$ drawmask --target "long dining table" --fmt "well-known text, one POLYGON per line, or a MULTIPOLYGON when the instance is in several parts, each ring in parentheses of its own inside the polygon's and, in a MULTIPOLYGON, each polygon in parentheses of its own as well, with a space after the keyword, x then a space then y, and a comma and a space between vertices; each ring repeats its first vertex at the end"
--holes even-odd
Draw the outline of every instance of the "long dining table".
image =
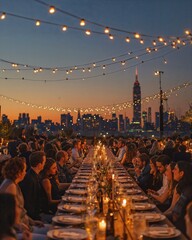
POLYGON ((92 231, 94 231, 94 238, 90 238, 90 236, 86 230, 86 216, 89 215, 89 209, 87 205, 88 188, 94 167, 93 160, 95 158, 94 149, 92 148, 87 155, 69 187, 65 192, 59 205, 56 214, 52 219, 52 229, 47 234, 48 239, 64 239, 71 240, 75 239, 98 239, 96 240, 115 239, 124 240, 129 239, 133 240, 140 239, 178 239, 185 240, 187 239, 160 211, 152 201, 138 185, 135 180, 121 164, 115 161, 116 160, 108 148, 106 151, 107 153, 105 158, 110 158, 113 163, 113 171, 112 194, 111 194, 114 206, 114 238, 106 236, 106 216, 99 212, 100 209, 94 212, 93 218, 97 217, 97 226, 92 226, 92 231), (103 222, 98 222, 102 219, 103 222), (146 225, 142 225, 143 222, 146 225), (143 227, 143 232, 141 231, 143 227))

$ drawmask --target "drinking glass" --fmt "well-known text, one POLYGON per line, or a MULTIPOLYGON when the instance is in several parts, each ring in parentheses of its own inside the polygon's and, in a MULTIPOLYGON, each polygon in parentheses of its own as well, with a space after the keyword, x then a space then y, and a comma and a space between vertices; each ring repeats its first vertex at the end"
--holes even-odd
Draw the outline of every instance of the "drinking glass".
POLYGON ((85 219, 85 228, 88 235, 88 239, 93 240, 94 240, 97 230, 98 226, 98 219, 94 216, 95 217, 87 215, 85 219))
POLYGON ((147 224, 145 216, 141 216, 133 215, 133 231, 136 238, 136 239, 140 239, 143 235, 143 234, 146 230, 147 228, 147 224))

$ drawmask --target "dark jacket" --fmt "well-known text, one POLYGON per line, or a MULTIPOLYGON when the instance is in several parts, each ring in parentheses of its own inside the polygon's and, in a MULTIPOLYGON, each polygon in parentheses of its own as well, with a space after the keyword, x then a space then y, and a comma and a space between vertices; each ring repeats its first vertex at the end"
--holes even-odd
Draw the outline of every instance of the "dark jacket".
POLYGON ((145 191, 149 188, 150 183, 152 180, 152 175, 150 173, 150 168, 149 164, 147 164, 142 171, 140 175, 137 179, 140 187, 145 191))
POLYGON ((36 220, 40 219, 40 214, 41 210, 40 208, 41 204, 40 202, 41 200, 40 195, 42 190, 41 187, 38 174, 32 169, 30 168, 26 174, 26 175, 23 181, 19 184, 23 194, 24 198, 24 205, 28 215, 33 219, 36 220))

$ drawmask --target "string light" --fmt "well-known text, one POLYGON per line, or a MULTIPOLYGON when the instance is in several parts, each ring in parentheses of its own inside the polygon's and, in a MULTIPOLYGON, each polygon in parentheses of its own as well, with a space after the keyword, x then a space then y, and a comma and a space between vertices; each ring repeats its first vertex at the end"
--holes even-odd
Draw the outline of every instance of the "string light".
POLYGON ((0 19, 3 20, 6 18, 6 13, 4 11, 2 14, 1 12, 0 19))
POLYGON ((163 42, 165 40, 161 37, 158 37, 159 42, 163 42))
POLYGON ((191 32, 189 30, 185 30, 185 34, 187 35, 191 35, 191 32))
POLYGON ((35 24, 36 26, 40 26, 41 24, 41 23, 38 19, 35 24))
POLYGON ((56 10, 54 6, 50 6, 49 11, 50 14, 54 14, 56 10))
POLYGON ((136 39, 140 38, 140 34, 136 33, 135 32, 134 36, 136 39))
POLYGON ((125 40, 128 44, 130 42, 130 38, 128 37, 127 36, 125 40))
MULTIPOLYGON (((101 111, 102 112, 106 112, 110 113, 116 111, 120 111, 129 108, 133 107, 133 102, 131 101, 124 102, 111 105, 106 105, 93 107, 81 108, 73 108, 65 107, 46 106, 34 104, 16 99, 12 98, 2 95, 0 95, 1 98, 5 100, 11 101, 11 102, 19 104, 38 109, 49 110, 49 111, 68 112, 74 112, 74 113, 78 112, 79 109, 81 113, 92 112, 97 112, 101 111)), ((165 91, 164 92, 167 98, 170 97, 171 97, 171 95, 175 93, 176 96, 178 96, 178 92, 185 88, 192 86, 192 82, 188 82, 186 83, 185 83, 176 87, 169 89, 165 91)), ((160 94, 159 93, 148 96, 147 96, 141 99, 141 104, 147 103, 151 101, 153 101, 160 98, 160 94)), ((68 80, 68 78, 65 79, 68 80)), ((45 82, 46 84, 46 79, 45 82)))
POLYGON ((157 44, 155 40, 153 40, 153 45, 156 46, 157 44))
MULTIPOLYGON (((99 27, 104 27, 104 33, 103 34, 107 33, 107 35, 110 31, 110 29, 114 31, 117 31, 123 34, 127 33, 137 39, 141 37, 142 36, 146 38, 157 38, 160 42, 164 42, 164 38, 162 37, 153 36, 142 33, 142 34, 137 33, 120 29, 115 28, 111 27, 105 27, 101 24, 88 20, 86 20, 88 22, 99 27)), ((53 26, 57 26, 61 27, 61 25, 56 23, 40 20, 36 20, 27 16, 23 16, 12 13, 9 13, 1 12, 0 18, 3 19, 4 19, 6 15, 10 15, 9 16, 18 18, 23 19, 29 21, 34 21, 36 22, 36 26, 40 26, 41 22, 42 23, 48 24, 53 26)), ((60 12, 69 16, 80 20, 80 24, 82 20, 86 21, 85 20, 73 14, 65 11, 61 9, 57 8, 56 8, 53 6, 50 7, 48 3, 41 1, 43 0, 32 0, 49 7, 50 11, 54 13, 55 9, 60 12)), ((177 36, 178 37, 173 37, 165 36, 165 38, 170 40, 174 38, 176 39, 180 38, 177 36)), ((82 29, 75 27, 70 27, 71 29, 76 30, 82 31, 84 29, 82 29)), ((187 36, 191 36, 191 32, 188 30, 185 31, 185 32, 187 36)), ((122 35, 114 35, 121 39, 124 38, 122 35)), ((102 32, 96 31, 92 31, 94 33, 98 34, 102 34, 102 32)), ((91 29, 85 34, 89 35, 91 34, 91 29)), ((125 38, 126 42, 130 42, 130 38, 125 38)), ((113 36, 108 38, 111 39, 115 37, 113 36)), ((64 28, 64 31, 68 30, 67 29, 64 28)), ((183 37, 183 36, 181 37, 182 39, 183 37)))
POLYGON ((114 39, 114 36, 111 34, 109 34, 109 39, 112 40, 114 39))
POLYGON ((81 19, 80 22, 80 26, 85 26, 86 25, 85 20, 86 19, 81 19))
POLYGON ((90 34, 91 36, 91 31, 90 30, 86 30, 85 33, 85 34, 89 36, 90 34))
POLYGON ((67 31, 67 29, 68 29, 66 25, 65 25, 63 26, 62 27, 62 31, 67 31))
MULTIPOLYGON (((149 59, 140 61, 140 63, 137 63, 133 65, 127 67, 126 69, 131 68, 152 60, 160 58, 164 58, 164 56, 169 54, 173 52, 175 50, 170 50, 169 52, 165 53, 161 56, 154 57, 149 59)), ((145 53, 141 53, 140 55, 134 56, 128 58, 123 60, 124 61, 129 61, 139 57, 143 57, 145 55, 149 53, 147 52, 145 53)), ((99 75, 90 76, 86 77, 86 79, 95 78, 102 76, 104 74, 97 74, 99 75)), ((118 70, 112 71, 105 74, 106 75, 113 74, 124 70, 120 69, 118 70)), ((47 80, 47 82, 55 81, 63 81, 63 79, 56 79, 52 80, 47 80)), ((45 81, 43 80, 39 80, 29 79, 25 78, 26 81, 45 81)), ((81 76, 76 78, 72 78, 69 80, 82 80, 81 76)), ((158 50, 156 49, 147 49, 150 53, 151 51, 154 52, 158 50)), ((34 71, 34 73, 38 73, 39 66, 37 69, 35 66, 34 71)), ((82 72, 85 72, 85 68, 78 68, 78 70, 82 70, 82 72)), ((121 63, 122 60, 115 62, 115 64, 121 63)), ((114 64, 114 62, 112 63, 107 64, 107 66, 114 64)), ((53 68, 52 70, 53 72, 53 69, 58 70, 58 68, 53 68)), ((11 78, 14 79, 20 79, 18 78, 11 78)), ((127 53, 130 54, 132 54, 132 52, 127 53)), ((159 48, 163 48, 163 45, 162 47, 159 48)), ((182 49, 182 47, 179 48, 182 49)), ((5 62, 7 62, 6 59, 5 62)), ((97 68, 99 67, 98 65, 97 68)), ((10 77, 9 79, 11 79, 10 77)))
POLYGON ((104 32, 104 33, 108 34, 110 32, 109 27, 105 27, 104 32))

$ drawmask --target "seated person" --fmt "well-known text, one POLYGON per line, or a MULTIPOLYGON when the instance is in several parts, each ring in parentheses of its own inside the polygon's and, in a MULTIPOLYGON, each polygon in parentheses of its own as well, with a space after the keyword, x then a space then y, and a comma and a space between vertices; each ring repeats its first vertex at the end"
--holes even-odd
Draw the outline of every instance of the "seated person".
POLYGON ((186 210, 185 220, 186 228, 186 233, 190 240, 192 240, 192 202, 190 202, 187 207, 186 210))
POLYGON ((59 186, 60 185, 58 179, 56 178, 57 170, 57 165, 55 160, 51 158, 47 158, 44 168, 41 173, 41 184, 43 189, 42 196, 42 209, 44 213, 49 214, 55 214, 56 210, 57 210, 57 206, 61 201, 61 195, 60 191, 59 186))
POLYGON ((150 174, 149 157, 147 154, 143 153, 137 159, 137 167, 135 168, 136 178, 138 183, 141 188, 145 191, 147 190, 150 183, 152 179, 152 175, 150 174))
POLYGON ((159 156, 155 155, 151 157, 150 160, 150 173, 152 176, 152 181, 148 187, 149 187, 149 189, 156 191, 160 189, 162 186, 162 176, 158 170, 157 168, 156 161, 156 160, 158 157, 159 156))
POLYGON ((167 210, 166 214, 178 229, 180 229, 185 235, 186 233, 186 228, 184 218, 186 212, 186 208, 190 201, 192 201, 192 167, 190 163, 182 161, 181 161, 176 164, 176 165, 173 171, 174 175, 174 181, 175 179, 178 183, 176 187, 176 191, 179 196, 178 200, 173 205, 170 209, 167 210))
POLYGON ((56 156, 57 168, 58 174, 58 178, 60 183, 64 183, 66 184, 66 188, 70 187, 69 186, 69 183, 73 182, 72 181, 72 176, 69 171, 68 168, 67 164, 68 160, 68 153, 65 151, 61 150, 57 152, 56 156))

